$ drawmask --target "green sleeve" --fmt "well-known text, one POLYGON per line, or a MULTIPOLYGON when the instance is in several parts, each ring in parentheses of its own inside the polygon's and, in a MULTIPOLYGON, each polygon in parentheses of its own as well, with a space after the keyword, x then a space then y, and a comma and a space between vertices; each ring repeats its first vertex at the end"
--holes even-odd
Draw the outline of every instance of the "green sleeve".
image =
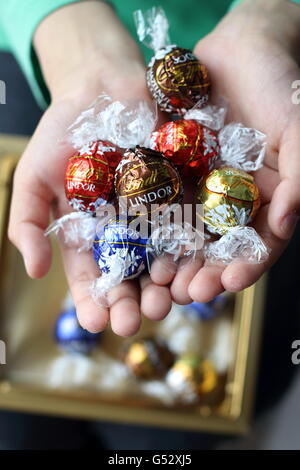
MULTIPOLYGON (((244 0, 234 0, 231 5, 230 8, 231 9, 233 8, 243 1, 244 0)), ((300 0, 288 0, 291 1, 293 3, 300 4, 300 0)), ((273 0, 268 0, 271 1, 273 0)))
POLYGON ((6 36, 5 36, 3 28, 2 29, 1 18, 0 20, 0 50, 9 50, 9 46, 7 42, 6 36))
MULTIPOLYGON (((44 82, 32 45, 32 38, 35 30, 40 22, 51 12, 65 5, 83 0, 0 0, 0 49, 10 50, 15 56, 23 70, 27 79, 38 102, 43 108, 49 101, 49 94, 44 82)), ((180 44, 184 47, 192 49, 197 41, 209 32, 226 12, 231 0, 211 0, 207 3, 191 0, 148 0, 109 0, 121 20, 129 30, 133 36, 137 39, 133 17, 133 11, 140 8, 144 10, 156 4, 163 5, 170 23, 170 33, 173 42, 180 44)), ((146 60, 150 59, 153 52, 142 47, 146 60)))
MULTIPOLYGON (((52 12, 60 7, 83 0, 0 0, 0 49, 9 50, 15 55, 26 77, 39 104, 43 107, 49 102, 49 94, 43 80, 37 59, 32 46, 32 37, 39 23, 52 12)), ((228 10, 231 0, 211 0, 207 2, 195 2, 195 0, 153 0, 153 4, 162 4, 170 22, 170 33, 173 42, 177 43, 184 47, 192 49, 197 41, 211 31, 216 24, 228 10)), ((136 39, 136 34, 132 14, 134 10, 140 8, 145 9, 149 7, 149 0, 110 0, 120 18, 136 39)), ((148 61, 152 53, 144 48, 145 57, 148 61)), ((231 3, 232 8, 244 0, 236 0, 231 3)), ((300 0, 291 0, 299 4, 300 0)))
POLYGON ((15 56, 19 63, 26 77, 39 104, 44 107, 48 100, 48 94, 40 74, 38 63, 33 50, 32 42, 33 35, 39 23, 48 15, 52 12, 61 7, 81 0, 6 0, 0 0, 0 48, 11 51, 15 56))

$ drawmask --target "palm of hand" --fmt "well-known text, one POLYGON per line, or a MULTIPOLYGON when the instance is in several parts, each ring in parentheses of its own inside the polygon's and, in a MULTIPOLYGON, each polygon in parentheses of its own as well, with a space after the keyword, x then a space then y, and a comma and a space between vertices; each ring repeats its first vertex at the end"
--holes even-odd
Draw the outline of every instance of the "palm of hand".
MULTIPOLYGON (((48 225, 51 208, 56 219, 72 210, 66 201, 64 190, 64 178, 67 159, 75 151, 66 140, 66 130, 82 111, 105 89, 113 97, 130 99, 128 88, 122 90, 121 86, 112 86, 101 82, 95 90, 85 90, 84 95, 76 100, 71 98, 53 103, 45 113, 16 170, 9 231, 10 237, 22 252, 28 274, 32 277, 39 278, 46 274, 51 264, 51 249, 49 241, 43 234, 48 225), (22 229, 22 241, 20 246, 14 234, 22 229)), ((110 320, 113 330, 118 334, 126 336, 135 333, 140 326, 142 308, 145 315, 154 320, 160 319, 170 311, 171 300, 168 288, 154 285, 147 274, 138 281, 126 281, 110 291, 108 298, 108 307, 95 304, 91 297, 89 289, 92 282, 100 274, 91 253, 79 253, 75 250, 66 246, 61 236, 59 242, 66 275, 75 304, 79 320, 83 327, 93 332, 103 330, 110 320)), ((133 87, 133 91, 140 88, 139 98, 148 99, 144 81, 140 80, 137 87, 133 87)))

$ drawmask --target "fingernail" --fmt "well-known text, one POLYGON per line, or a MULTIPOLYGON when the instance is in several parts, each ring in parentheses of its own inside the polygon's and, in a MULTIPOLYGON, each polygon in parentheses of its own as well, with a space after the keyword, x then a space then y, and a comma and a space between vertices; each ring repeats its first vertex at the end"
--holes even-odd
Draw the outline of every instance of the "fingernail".
POLYGON ((282 225, 282 231, 287 238, 290 238, 292 235, 299 220, 299 215, 295 213, 294 213, 287 215, 284 219, 282 225))
POLYGON ((28 275, 30 275, 29 272, 29 257, 26 250, 26 245, 24 248, 24 243, 21 247, 21 253, 22 255, 25 268, 26 271, 28 275))

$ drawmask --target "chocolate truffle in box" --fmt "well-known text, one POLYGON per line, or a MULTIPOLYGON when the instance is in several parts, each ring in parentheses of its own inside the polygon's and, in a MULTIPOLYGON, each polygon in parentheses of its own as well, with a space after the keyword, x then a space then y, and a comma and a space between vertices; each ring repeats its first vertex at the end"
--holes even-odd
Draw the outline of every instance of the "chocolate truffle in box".
POLYGON ((122 157, 122 151, 108 141, 97 141, 83 146, 80 151, 69 158, 65 178, 65 190, 66 196, 71 206, 75 209, 94 213, 99 206, 106 204, 113 196, 114 192, 114 171, 122 157))
POLYGON ((200 63, 194 54, 189 50, 170 44, 168 32, 169 28, 169 24, 163 9, 160 7, 153 7, 143 14, 141 10, 136 11, 134 14, 139 39, 147 46, 154 50, 154 55, 147 68, 147 84, 150 92, 162 111, 178 114, 183 114, 197 103, 203 105, 208 101, 210 90, 210 78, 206 67, 200 63))
POLYGON ((94 257, 102 273, 100 280, 99 278, 100 283, 115 277, 121 282, 122 280, 134 278, 143 272, 147 266, 147 259, 148 239, 141 237, 139 231, 135 228, 130 228, 130 223, 133 219, 122 217, 118 217, 111 220, 102 227, 94 240, 93 251, 94 257))
POLYGON ((174 357, 165 344, 157 339, 151 338, 143 338, 145 339, 135 340, 125 345, 123 352, 123 359, 125 363, 134 375, 142 379, 151 379, 157 377, 162 376, 173 363, 174 361, 174 357))
POLYGON ((188 315, 192 317, 197 318, 200 320, 205 321, 209 320, 213 318, 221 312, 226 307, 228 300, 227 294, 220 294, 210 301, 205 303, 197 302, 195 301, 183 307, 183 312, 188 315))
POLYGON ((215 162, 219 156, 220 150, 218 141, 217 132, 202 125, 195 120, 178 120, 165 123, 155 132, 151 135, 151 147, 155 150, 160 152, 174 163, 177 167, 181 175, 202 176, 208 173, 214 166, 215 162))
POLYGON ((116 170, 115 181, 116 194, 118 195, 120 206, 125 210, 137 210, 137 213, 142 214, 150 213, 156 210, 161 210, 169 205, 181 202, 183 194, 183 187, 181 179, 173 164, 160 153, 149 149, 138 146, 134 149, 127 150, 124 154, 124 156, 116 170))
POLYGON ((173 366, 169 371, 166 377, 167 382, 177 396, 180 401, 187 404, 191 404, 195 403, 215 390, 218 384, 218 376, 215 368, 212 362, 208 360, 204 360, 199 356, 195 354, 185 354, 177 359, 173 366))
POLYGON ((252 176, 244 171, 232 168, 225 167, 214 170, 200 181, 196 194, 196 202, 203 205, 203 219, 206 226, 210 232, 222 235, 226 233, 230 228, 238 226, 244 226, 253 220, 260 206, 260 199, 259 190, 252 176))
POLYGON ((62 311, 56 320, 55 331, 55 341, 65 352, 72 353, 89 354, 96 346, 99 341, 101 335, 100 333, 94 334, 89 332, 81 327, 77 319, 76 310, 74 306, 70 306, 62 311))

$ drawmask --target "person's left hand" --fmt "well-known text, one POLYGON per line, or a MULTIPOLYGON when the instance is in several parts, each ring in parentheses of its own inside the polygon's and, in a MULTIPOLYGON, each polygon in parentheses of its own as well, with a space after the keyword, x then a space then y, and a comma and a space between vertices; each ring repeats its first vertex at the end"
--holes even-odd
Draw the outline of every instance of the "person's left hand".
POLYGON ((229 121, 241 122, 245 125, 259 129, 267 135, 268 145, 267 154, 263 168, 254 174, 255 180, 260 189, 262 205, 253 225, 271 250, 268 260, 260 264, 251 264, 244 262, 234 262, 227 266, 213 265, 200 258, 193 262, 184 262, 178 267, 169 261, 164 270, 164 262, 158 261, 152 270, 152 280, 161 285, 169 285, 173 300, 180 304, 186 304, 192 301, 207 302, 225 289, 234 292, 239 291, 253 284, 280 256, 292 235, 300 214, 300 107, 292 103, 292 83, 299 78, 300 7, 284 0, 245 0, 242 4, 227 15, 212 33, 198 43, 194 51, 201 62, 207 66, 211 76, 213 91, 213 99, 224 98, 228 99, 230 108, 229 121))

